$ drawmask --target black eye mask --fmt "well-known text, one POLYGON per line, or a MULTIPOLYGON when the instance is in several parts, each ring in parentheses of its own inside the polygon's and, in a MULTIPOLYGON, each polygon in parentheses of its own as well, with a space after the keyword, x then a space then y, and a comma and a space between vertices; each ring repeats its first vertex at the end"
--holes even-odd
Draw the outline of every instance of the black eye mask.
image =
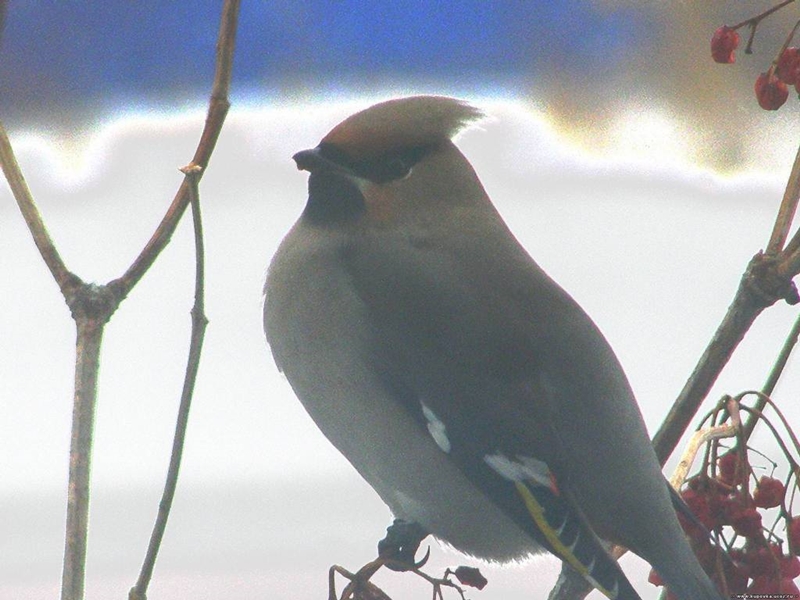
POLYGON ((379 184, 401 179, 409 175, 413 167, 431 151, 434 146, 428 145, 398 149, 386 153, 374 159, 358 161, 351 161, 342 150, 331 144, 321 143, 319 147, 320 154, 324 157, 351 170, 355 175, 379 184))

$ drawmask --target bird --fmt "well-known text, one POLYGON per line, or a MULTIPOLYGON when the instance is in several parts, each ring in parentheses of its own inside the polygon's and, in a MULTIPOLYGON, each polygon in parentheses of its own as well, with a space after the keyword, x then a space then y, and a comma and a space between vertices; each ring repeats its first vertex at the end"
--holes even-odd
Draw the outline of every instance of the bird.
POLYGON ((546 551, 555 555, 609 599, 632 600, 641 598, 607 549, 612 542, 628 548, 651 564, 679 600, 722 600, 695 557, 677 519, 670 490, 660 468, 630 384, 612 348, 590 317, 526 252, 493 205, 476 172, 452 139, 484 118, 483 111, 462 100, 441 96, 408 96, 380 102, 350 116, 332 128, 315 147, 293 155, 297 168, 308 173, 308 197, 300 216, 280 244, 268 268, 264 292, 264 329, 274 360, 317 427, 379 495, 394 515, 398 551, 414 550, 428 534, 467 555, 491 562, 514 562, 546 551))

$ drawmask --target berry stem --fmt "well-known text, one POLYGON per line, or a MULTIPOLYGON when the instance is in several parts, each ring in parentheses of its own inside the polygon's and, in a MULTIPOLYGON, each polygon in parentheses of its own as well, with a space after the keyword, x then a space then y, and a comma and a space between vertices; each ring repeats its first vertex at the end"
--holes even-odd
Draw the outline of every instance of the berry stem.
POLYGON ((744 50, 745 54, 752 54, 752 46, 758 24, 766 17, 795 1, 796 0, 783 0, 783 1, 769 9, 757 15, 730 27, 732 30, 736 30, 746 25, 750 26, 750 32, 747 44, 744 50))
MULTIPOLYGON (((762 412, 750 407, 741 404, 740 409, 756 417, 760 421, 764 423, 770 430, 774 438, 790 465, 794 468, 797 464, 792 455, 789 449, 779 434, 775 426, 762 412)), ((749 490, 749 486, 745 488, 749 490)))
POLYGON ((781 3, 757 15, 730 27, 735 30, 749 24, 754 29, 759 23, 762 20, 771 14, 779 10, 785 6, 795 1, 796 0, 783 0, 781 3))
POLYGON ((790 33, 787 37, 783 45, 774 59, 772 63, 772 69, 774 70, 777 65, 780 58, 784 52, 789 46, 797 30, 800 25, 800 19, 795 24, 790 33))
MULTIPOLYGON (((800 456, 800 441, 797 437, 786 417, 775 402, 768 396, 760 392, 748 392, 752 394, 756 394, 759 399, 763 401, 763 406, 769 405, 776 414, 790 438, 794 447, 796 453, 800 456)), ((793 470, 800 468, 800 466, 789 456, 789 461, 793 470)), ((761 412, 763 409, 758 404, 753 408, 761 412)))

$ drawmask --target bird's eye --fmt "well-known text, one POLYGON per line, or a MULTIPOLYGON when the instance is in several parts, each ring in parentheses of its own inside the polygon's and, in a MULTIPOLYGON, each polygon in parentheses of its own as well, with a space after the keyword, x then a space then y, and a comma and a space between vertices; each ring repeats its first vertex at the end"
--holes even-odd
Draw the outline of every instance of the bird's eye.
POLYGON ((411 166, 407 164, 402 158, 397 158, 390 161, 387 165, 387 172, 392 175, 392 179, 400 179, 406 177, 411 171, 411 166))
POLYGON ((405 178, 411 173, 413 167, 420 162, 431 149, 430 145, 393 151, 373 160, 364 161, 358 164, 356 170, 362 176, 376 183, 385 183, 405 178))

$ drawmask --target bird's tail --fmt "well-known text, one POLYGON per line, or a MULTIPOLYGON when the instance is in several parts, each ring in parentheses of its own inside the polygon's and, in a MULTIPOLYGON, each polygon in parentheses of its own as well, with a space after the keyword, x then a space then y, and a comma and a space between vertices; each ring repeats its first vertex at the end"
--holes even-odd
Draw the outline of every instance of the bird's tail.
POLYGON ((529 482, 518 481, 515 485, 520 499, 522 500, 530 518, 528 530, 537 541, 579 574, 589 583, 611 600, 642 600, 620 568, 616 560, 611 557, 602 542, 587 525, 581 513, 550 487, 529 482))
MULTIPOLYGON (((683 600, 723 600, 723 597, 700 566, 687 541, 686 549, 673 554, 679 558, 675 564, 660 565, 659 574, 672 594, 683 600)), ((668 488, 673 506, 677 513, 691 522, 693 526, 704 532, 711 541, 711 534, 692 512, 675 489, 667 482, 668 488)), ((686 540, 685 536, 681 536, 679 540, 686 540)))

